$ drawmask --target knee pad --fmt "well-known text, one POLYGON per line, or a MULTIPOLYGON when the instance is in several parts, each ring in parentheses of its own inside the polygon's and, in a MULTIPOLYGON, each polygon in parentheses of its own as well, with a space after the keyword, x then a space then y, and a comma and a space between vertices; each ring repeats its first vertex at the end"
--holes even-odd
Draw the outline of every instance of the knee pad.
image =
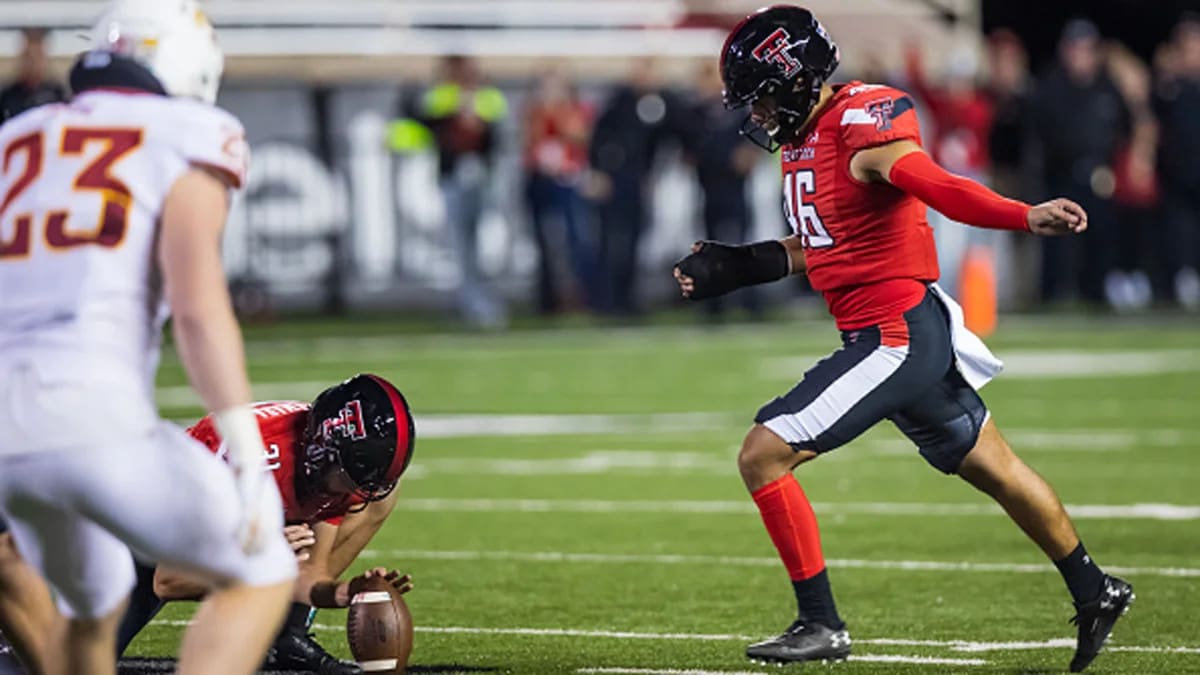
POLYGON ((923 458, 932 466, 947 475, 956 474, 966 456, 976 445, 983 423, 986 418, 986 410, 982 409, 978 411, 969 411, 942 424, 937 439, 920 446, 919 451, 923 458))

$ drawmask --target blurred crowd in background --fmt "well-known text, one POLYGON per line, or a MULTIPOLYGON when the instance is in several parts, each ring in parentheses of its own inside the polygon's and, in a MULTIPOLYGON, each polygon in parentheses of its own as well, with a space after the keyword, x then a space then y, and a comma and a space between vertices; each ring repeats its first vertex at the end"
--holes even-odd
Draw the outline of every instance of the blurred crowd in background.
MULTIPOLYGON (((946 169, 986 182, 1003 194, 1034 202, 1061 195, 1076 200, 1089 211, 1090 232, 1079 238, 1039 239, 996 232, 977 235, 1007 237, 1014 248, 1020 297, 1040 303, 1084 303, 1125 311, 1158 305, 1200 309, 1200 14, 1186 14, 1149 64, 1081 18, 1064 26, 1054 63, 1034 73, 1019 35, 1003 28, 986 35, 984 49, 926 55, 915 43, 897 68, 869 58, 861 72, 837 72, 835 81, 858 79, 901 87, 918 97, 925 146, 946 169), (926 67, 933 58, 945 61, 935 78, 926 67)), ((388 133, 388 148, 397 155, 431 147, 437 154, 437 183, 445 203, 445 223, 462 271, 457 293, 459 312, 470 325, 503 326, 510 310, 479 267, 479 226, 504 142, 520 145, 521 204, 539 259, 530 305, 541 313, 587 312, 626 317, 640 314, 638 249, 650 226, 656 158, 667 149, 685 159, 701 195, 694 237, 743 242, 752 234, 747 180, 757 165, 774 161, 739 135, 746 112, 725 110, 716 58, 698 65, 691 87, 664 86, 651 59, 640 61, 625 81, 597 95, 582 97, 569 71, 550 65, 528 83, 519 106, 482 76, 478 63, 466 56, 448 56, 442 61, 440 79, 426 87, 406 89, 388 133)), ((28 30, 17 75, 0 95, 4 118, 32 106, 64 99, 67 91, 47 70, 41 32, 28 30)), ((765 308, 763 294, 748 290, 705 306, 713 319, 735 306, 758 318, 765 308)), ((971 235, 931 213, 941 246, 960 252, 971 235)))

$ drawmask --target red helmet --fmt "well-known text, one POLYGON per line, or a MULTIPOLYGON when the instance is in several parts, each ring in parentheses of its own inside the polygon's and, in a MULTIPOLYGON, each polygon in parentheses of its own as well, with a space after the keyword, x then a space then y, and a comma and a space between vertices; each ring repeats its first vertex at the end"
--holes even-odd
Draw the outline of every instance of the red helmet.
POLYGON ((412 460, 415 430, 411 412, 403 396, 393 384, 376 375, 360 374, 322 392, 313 402, 304 435, 303 476, 298 475, 305 494, 311 496, 327 493, 325 487, 332 478, 348 479, 353 485, 353 494, 364 502, 378 501, 389 495, 412 460))

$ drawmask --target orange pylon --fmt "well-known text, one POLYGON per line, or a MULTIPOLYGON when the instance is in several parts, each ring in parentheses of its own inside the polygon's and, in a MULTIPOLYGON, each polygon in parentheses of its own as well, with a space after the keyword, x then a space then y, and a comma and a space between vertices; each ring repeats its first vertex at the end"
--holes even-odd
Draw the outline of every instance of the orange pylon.
POLYGON ((993 253, 990 247, 976 245, 968 248, 963 258, 960 275, 959 298, 964 311, 964 320, 968 329, 983 338, 995 332, 997 324, 997 286, 993 253))

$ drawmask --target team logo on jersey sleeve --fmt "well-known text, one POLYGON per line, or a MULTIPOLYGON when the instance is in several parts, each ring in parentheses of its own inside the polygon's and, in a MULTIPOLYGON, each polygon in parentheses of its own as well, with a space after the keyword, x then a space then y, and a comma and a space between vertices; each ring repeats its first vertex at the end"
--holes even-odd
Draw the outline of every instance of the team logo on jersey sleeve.
POLYGON ((893 121, 910 111, 914 110, 914 101, 907 95, 897 98, 885 97, 872 100, 865 104, 862 109, 850 109, 845 112, 842 119, 842 124, 873 124, 879 132, 889 131, 893 129, 893 121))
POLYGON ((895 114, 895 106, 892 98, 887 98, 868 102, 865 107, 866 113, 875 119, 875 126, 878 131, 887 131, 892 129, 892 121, 895 114))
POLYGON ((323 421, 322 428, 322 433, 326 438, 336 434, 348 439, 359 440, 366 438, 366 433, 360 401, 351 399, 343 408, 336 417, 332 417, 323 421))
POLYGON ((807 42, 808 38, 793 43, 791 35, 784 28, 778 28, 752 50, 752 54, 755 59, 765 63, 772 63, 784 69, 784 76, 788 78, 792 77, 799 73, 802 67, 800 61, 793 56, 791 51, 794 47, 803 45, 807 42))

